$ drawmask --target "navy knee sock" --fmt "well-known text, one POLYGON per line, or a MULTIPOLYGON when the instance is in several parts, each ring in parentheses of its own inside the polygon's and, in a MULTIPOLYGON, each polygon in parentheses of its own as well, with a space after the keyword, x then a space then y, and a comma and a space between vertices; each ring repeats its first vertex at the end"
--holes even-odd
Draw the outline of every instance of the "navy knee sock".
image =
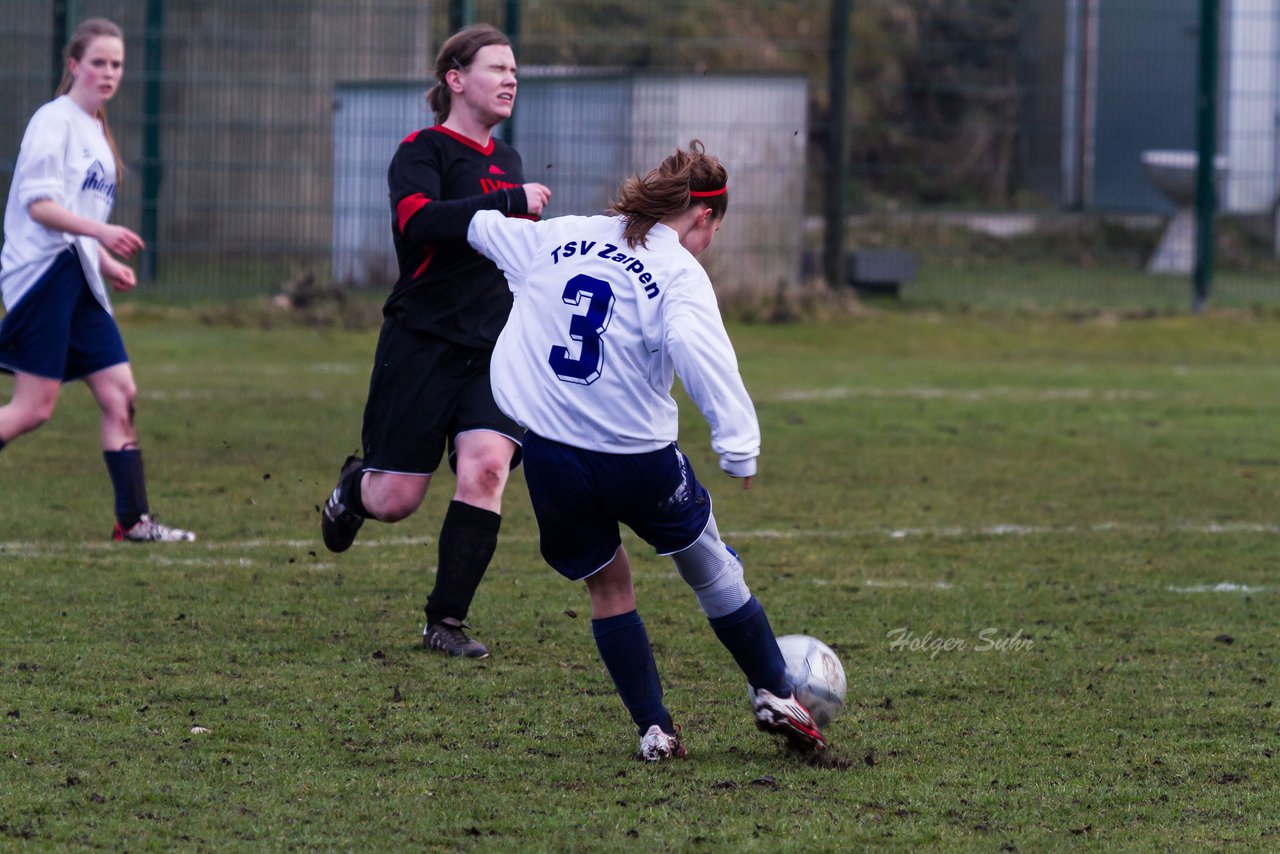
POLYGON ((135 447, 118 451, 104 451, 103 455, 112 483, 115 495, 115 515, 122 529, 127 530, 137 523, 142 515, 149 512, 142 457, 140 450, 135 447))
POLYGON ((749 684, 756 689, 763 688, 780 697, 791 697, 791 686, 785 672, 785 663, 763 607, 753 595, 745 604, 732 614, 708 620, 717 637, 731 654, 747 678, 749 684))
POLYGON ((619 695, 642 736, 652 725, 658 725, 666 732, 674 734, 671 717, 662 702, 663 692, 644 624, 637 611, 633 611, 607 618, 592 620, 592 632, 602 660, 615 684, 619 695))
POLYGON ((5 447, 7 443, 3 440, 0 440, 0 451, 2 451, 4 447, 5 447))

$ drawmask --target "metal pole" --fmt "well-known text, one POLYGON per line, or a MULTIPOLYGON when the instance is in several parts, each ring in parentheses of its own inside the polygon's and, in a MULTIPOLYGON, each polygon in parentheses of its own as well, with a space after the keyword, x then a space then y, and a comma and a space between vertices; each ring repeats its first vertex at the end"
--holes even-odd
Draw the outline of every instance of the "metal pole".
MULTIPOLYGON (((519 43, 520 29, 520 0, 506 0, 505 7, 505 32, 509 39, 518 64, 520 57, 519 43)), ((501 124, 501 139, 511 145, 514 141, 515 119, 514 115, 501 124)))
POLYGON ((65 69, 64 50, 79 22, 80 15, 79 0, 54 0, 52 9, 53 15, 52 49, 53 59, 53 92, 57 89, 65 69))
POLYGON ((475 19, 475 9, 474 0, 450 0, 448 17, 450 34, 474 23, 475 19))
POLYGON ((64 68, 64 49, 70 37, 71 29, 68 22, 68 0, 54 0, 52 7, 52 62, 53 80, 51 92, 55 91, 60 83, 64 68))
POLYGON ((146 12, 143 109, 143 143, 141 173, 141 211, 140 234, 148 248, 140 257, 140 277, 143 282, 154 282, 157 270, 158 230, 158 200, 162 176, 161 143, 162 134, 161 115, 163 108, 163 0, 148 0, 146 12))
POLYGON ((1196 255, 1194 269, 1192 311, 1197 314, 1204 309, 1211 287, 1214 262, 1213 254, 1214 220, 1216 201, 1215 163, 1217 152, 1217 101, 1219 54, 1219 0, 1200 0, 1200 29, 1198 90, 1196 103, 1197 121, 1196 225, 1196 255))
POLYGON ((831 33, 828 82, 829 108, 827 156, 827 174, 825 201, 824 267, 828 284, 833 289, 843 287, 845 280, 845 241, 848 174, 847 151, 848 87, 850 44, 849 26, 851 0, 831 0, 831 33))
POLYGON ((520 0, 505 0, 505 32, 512 44, 513 51, 517 54, 518 60, 519 47, 521 7, 520 0))

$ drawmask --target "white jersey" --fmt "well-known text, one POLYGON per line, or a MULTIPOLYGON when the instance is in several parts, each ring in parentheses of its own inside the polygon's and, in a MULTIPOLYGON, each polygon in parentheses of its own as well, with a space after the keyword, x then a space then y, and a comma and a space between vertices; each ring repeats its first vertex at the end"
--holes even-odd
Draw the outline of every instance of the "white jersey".
POLYGON ((5 307, 11 310, 47 270, 60 252, 75 244, 89 285, 99 302, 110 312, 110 304, 100 270, 98 242, 93 238, 52 230, 32 220, 27 208, 32 202, 48 198, 76 215, 106 223, 114 200, 117 176, 114 156, 99 121, 82 109, 66 94, 42 106, 31 118, 23 138, 5 210, 3 250, 0 254, 0 289, 5 307))
POLYGON ((510 417, 538 435, 574 447, 616 454, 646 453, 677 440, 679 412, 670 392, 677 372, 692 400, 710 423, 712 447, 721 457, 721 469, 739 478, 754 475, 761 437, 754 407, 743 384, 710 281, 699 263, 680 243, 675 231, 659 223, 648 234, 646 247, 629 248, 622 236, 624 224, 619 216, 562 217, 536 222, 483 210, 473 216, 467 240, 504 270, 513 296, 513 308, 492 356, 491 380, 497 405, 510 417))

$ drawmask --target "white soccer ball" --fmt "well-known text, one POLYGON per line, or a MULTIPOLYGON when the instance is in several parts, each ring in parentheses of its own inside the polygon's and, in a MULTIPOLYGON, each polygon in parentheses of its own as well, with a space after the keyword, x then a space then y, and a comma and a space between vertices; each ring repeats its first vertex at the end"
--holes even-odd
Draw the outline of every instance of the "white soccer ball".
POLYGON ((792 634, 776 638, 785 662, 787 676, 794 685, 797 700, 808 709, 819 726, 825 726, 843 712, 847 686, 844 670, 839 658, 825 643, 810 635, 792 634))

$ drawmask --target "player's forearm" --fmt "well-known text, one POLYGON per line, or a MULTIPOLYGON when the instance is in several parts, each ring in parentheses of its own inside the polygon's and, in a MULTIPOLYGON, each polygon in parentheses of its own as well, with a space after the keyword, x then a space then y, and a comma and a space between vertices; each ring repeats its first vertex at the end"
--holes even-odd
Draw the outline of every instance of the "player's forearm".
POLYGON ((105 224, 73 213, 51 199, 39 199, 28 205, 28 213, 34 221, 49 229, 75 235, 100 239, 105 224))
POLYGON ((720 405, 714 409, 709 406, 704 412, 711 426, 711 442, 713 450, 720 456, 720 468, 735 477, 753 476, 756 472, 756 461, 760 453, 761 439, 757 416, 748 398, 743 400, 720 401, 720 405))
POLYGON ((509 215, 517 215, 526 213, 525 195, 521 188, 502 190, 458 200, 433 200, 423 205, 406 224, 405 236, 417 243, 435 243, 466 238, 469 225, 474 214, 482 210, 496 210, 509 215))
POLYGON ((691 399, 710 424, 713 450, 721 456, 721 469, 737 477, 749 476, 755 473, 755 459, 759 456, 761 440, 759 424, 755 409, 738 370, 736 356, 717 314, 678 311, 673 305, 666 336, 666 345, 675 369, 691 399))
POLYGON ((712 449, 721 456, 722 467, 728 472, 727 463, 750 464, 752 471, 745 474, 754 473, 754 459, 759 455, 761 440, 758 419, 752 402, 733 359, 715 358, 712 354, 697 352, 686 346, 671 347, 674 367, 691 399, 710 424, 712 449))

